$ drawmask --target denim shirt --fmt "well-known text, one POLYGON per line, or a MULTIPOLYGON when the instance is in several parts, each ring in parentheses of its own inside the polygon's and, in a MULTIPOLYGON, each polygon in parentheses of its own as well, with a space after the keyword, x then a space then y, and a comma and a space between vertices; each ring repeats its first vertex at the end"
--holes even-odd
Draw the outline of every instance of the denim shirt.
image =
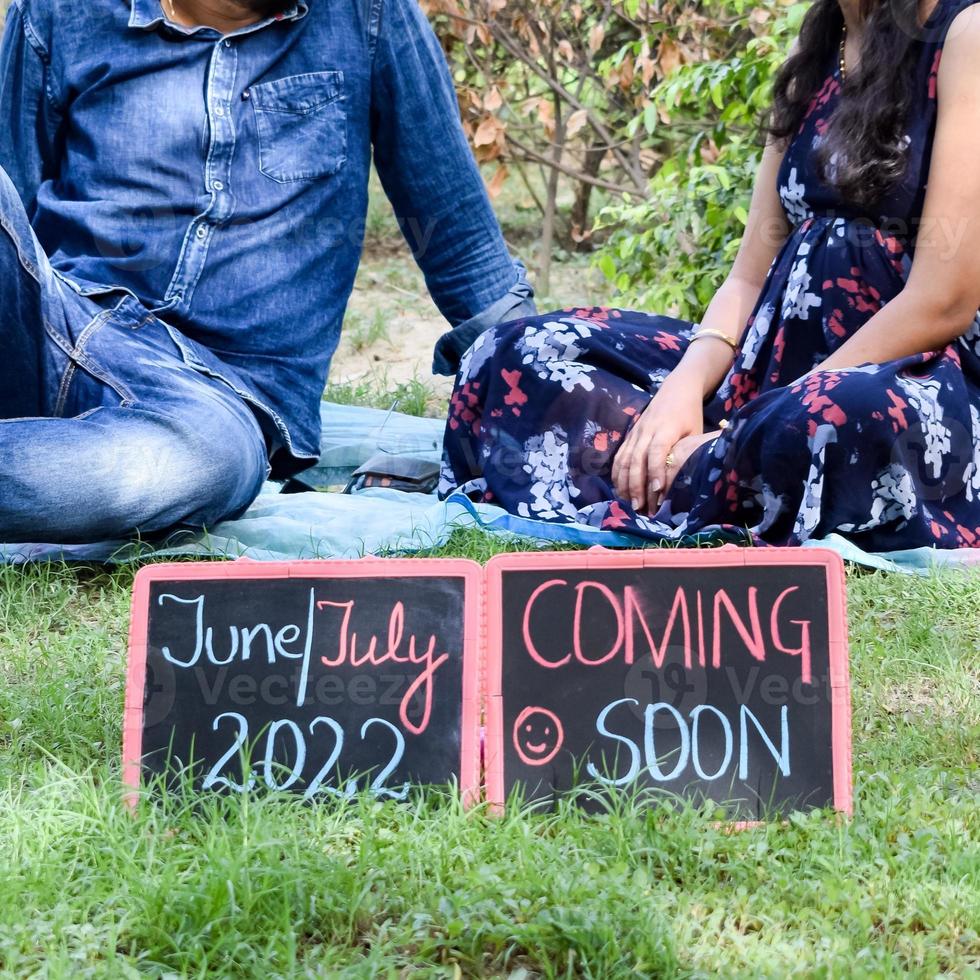
POLYGON ((0 163, 16 185, 54 272, 79 292, 96 298, 129 291, 166 323, 188 361, 225 379, 268 417, 277 474, 299 471, 319 456, 319 406, 363 246, 371 156, 440 312, 463 332, 443 339, 436 360, 451 371, 462 348, 493 321, 534 309, 523 271, 510 257, 462 129, 455 92, 442 49, 415 0, 299 0, 289 12, 224 36, 209 28, 189 28, 169 23, 159 0, 12 0, 0 58, 0 163))

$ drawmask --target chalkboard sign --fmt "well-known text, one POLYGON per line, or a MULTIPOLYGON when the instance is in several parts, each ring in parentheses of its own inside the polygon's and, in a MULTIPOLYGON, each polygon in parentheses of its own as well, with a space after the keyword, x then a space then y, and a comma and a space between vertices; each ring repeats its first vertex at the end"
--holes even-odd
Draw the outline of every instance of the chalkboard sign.
POLYGON ((843 565, 832 552, 729 549, 513 556, 494 559, 488 569, 487 790, 490 800, 500 804, 517 788, 528 800, 548 800, 571 792, 586 805, 596 794, 581 792, 582 785, 609 790, 651 789, 724 806, 733 819, 752 820, 796 809, 832 807, 851 810, 850 715, 843 565))
POLYGON ((383 799, 404 799, 415 785, 456 783, 468 797, 479 792, 480 677, 479 662, 481 568, 473 562, 367 560, 350 562, 192 564, 146 567, 137 577, 134 593, 124 745, 125 779, 134 790, 150 777, 190 780, 197 789, 229 792, 265 789, 294 792, 314 801, 368 790, 383 799))

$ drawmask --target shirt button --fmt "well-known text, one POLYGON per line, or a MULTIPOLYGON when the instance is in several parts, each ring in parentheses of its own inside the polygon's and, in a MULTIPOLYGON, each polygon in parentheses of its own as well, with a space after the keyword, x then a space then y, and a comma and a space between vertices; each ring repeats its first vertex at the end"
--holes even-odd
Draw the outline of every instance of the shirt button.
POLYGON ((223 43, 225 48, 231 48, 233 43, 229 40, 225 40, 223 43))
POLYGON ((196 237, 199 239, 203 239, 207 237, 208 231, 205 225, 199 225, 196 232, 196 237))
POLYGON ((223 106, 219 105, 214 108, 215 116, 220 117, 224 117, 225 113, 223 106))
POLYGON ((212 188, 217 191, 223 190, 225 185, 221 180, 214 180, 212 183, 212 188))

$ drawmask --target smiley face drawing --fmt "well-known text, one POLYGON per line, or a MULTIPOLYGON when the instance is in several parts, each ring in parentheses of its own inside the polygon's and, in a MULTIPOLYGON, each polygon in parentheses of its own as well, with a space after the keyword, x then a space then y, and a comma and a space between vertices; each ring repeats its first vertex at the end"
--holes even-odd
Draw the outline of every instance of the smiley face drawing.
POLYGON ((521 761, 530 766, 544 766, 551 762, 562 748, 564 737, 563 726, 557 715, 547 709, 536 707, 527 707, 516 719, 513 730, 513 741, 515 749, 521 761))

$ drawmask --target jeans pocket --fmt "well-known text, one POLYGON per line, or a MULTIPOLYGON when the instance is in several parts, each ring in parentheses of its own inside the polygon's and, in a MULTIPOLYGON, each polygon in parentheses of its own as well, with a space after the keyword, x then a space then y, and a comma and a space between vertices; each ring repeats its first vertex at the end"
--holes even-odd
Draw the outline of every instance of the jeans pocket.
POLYGON ((86 415, 100 408, 130 408, 136 402, 132 391, 115 376, 86 354, 70 359, 62 375, 53 416, 59 418, 75 418, 86 415))
POLYGON ((337 173, 346 162, 347 144, 347 115, 344 97, 344 77, 342 71, 325 71, 297 75, 252 86, 244 95, 252 103, 257 132, 260 170, 266 176, 280 183, 324 178, 337 173))
POLYGON ((58 417, 76 417, 102 407, 132 407, 137 399, 125 378, 118 359, 127 357, 126 347, 114 340, 112 334, 117 330, 128 332, 137 330, 154 318, 131 296, 125 296, 113 306, 99 312, 81 331, 68 355, 69 363, 62 377, 54 414, 58 417))

